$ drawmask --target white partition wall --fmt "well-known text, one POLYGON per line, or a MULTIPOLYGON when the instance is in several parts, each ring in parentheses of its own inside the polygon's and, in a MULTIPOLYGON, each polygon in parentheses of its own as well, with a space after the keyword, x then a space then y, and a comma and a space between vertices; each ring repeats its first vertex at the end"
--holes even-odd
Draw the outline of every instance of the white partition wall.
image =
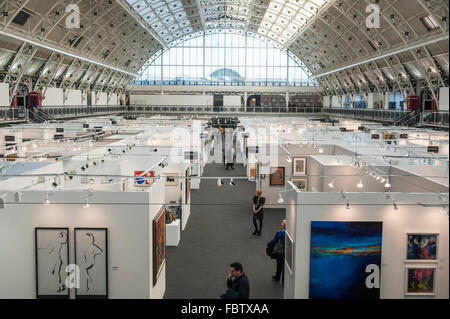
MULTIPOLYGON (((73 237, 74 227, 97 228, 108 228, 108 287, 109 298, 158 299, 163 297, 165 290, 165 264, 156 285, 153 285, 153 245, 152 222, 163 202, 163 188, 155 186, 150 192, 95 192, 89 200, 90 208, 83 208, 85 197, 83 191, 68 191, 54 192, 50 197, 50 205, 43 205, 46 192, 40 191, 22 192, 21 203, 7 204, 0 214, 0 249, 2 253, 0 267, 0 299, 6 298, 35 299, 36 284, 35 261, 35 244, 34 233, 36 227, 69 227, 69 262, 74 263, 73 237)), ((7 203, 13 202, 13 196, 8 196, 7 203)))
POLYGON ((130 103, 133 105, 145 105, 168 106, 212 106, 213 102, 213 95, 130 95, 130 103))
POLYGON ((440 206, 434 207, 422 207, 418 202, 431 205, 438 200, 435 194, 392 193, 392 197, 396 200, 399 210, 395 211, 392 204, 392 200, 387 198, 384 193, 351 193, 347 194, 351 209, 346 210, 346 203, 340 193, 298 193, 296 197, 296 209, 287 210, 288 233, 293 236, 295 243, 293 274, 286 268, 286 282, 291 281, 295 282, 293 290, 292 284, 288 283, 285 288, 285 298, 307 299, 309 295, 310 251, 311 221, 373 221, 382 222, 382 237, 380 299, 398 299, 421 298, 449 299, 449 259, 448 243, 449 239, 448 214, 441 212, 440 206), (439 233, 438 258, 437 262, 405 262, 406 256, 406 233, 439 233), (431 296, 405 296, 405 276, 406 266, 426 266, 436 266, 435 294, 431 296))
POLYGON ((441 89, 440 87, 439 100, 439 111, 449 111, 449 87, 442 87, 441 89))
POLYGON ((10 105, 9 100, 9 84, 7 83, 0 83, 0 106, 8 106, 10 105))
POLYGON ((45 92, 45 96, 43 96, 42 105, 45 106, 50 106, 57 105, 61 106, 64 105, 64 93, 62 89, 56 88, 48 88, 45 92))

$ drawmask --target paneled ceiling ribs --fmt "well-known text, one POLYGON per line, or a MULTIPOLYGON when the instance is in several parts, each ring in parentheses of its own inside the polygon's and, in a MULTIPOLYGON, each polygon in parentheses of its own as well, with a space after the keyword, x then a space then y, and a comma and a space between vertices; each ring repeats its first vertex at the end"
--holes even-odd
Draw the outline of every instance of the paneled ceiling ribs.
POLYGON ((370 0, 113 0, 78 0, 74 1, 8 0, 0 3, 0 47, 5 48, 0 51, 0 81, 6 80, 14 86, 25 77, 33 89, 55 85, 59 87, 122 93, 129 83, 158 51, 170 48, 188 39, 220 30, 236 30, 271 39, 281 48, 287 49, 302 61, 319 83, 324 95, 376 93, 399 90, 405 95, 417 93, 418 86, 424 87, 434 96, 439 86, 448 85, 449 62, 448 51, 448 23, 449 5, 447 0, 376 0, 380 8, 380 28, 366 28, 366 7, 375 2, 370 0), (81 16, 81 29, 66 29, 65 22, 67 16, 66 7, 70 2, 79 5, 81 16))

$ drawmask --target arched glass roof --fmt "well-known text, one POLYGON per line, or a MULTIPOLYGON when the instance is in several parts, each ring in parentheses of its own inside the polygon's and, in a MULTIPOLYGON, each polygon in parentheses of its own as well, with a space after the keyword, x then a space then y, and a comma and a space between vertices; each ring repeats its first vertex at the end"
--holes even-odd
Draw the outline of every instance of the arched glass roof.
POLYGON ((257 36, 253 33, 232 30, 220 32, 216 31, 194 37, 188 36, 188 39, 167 50, 161 50, 151 58, 147 64, 141 70, 141 76, 134 84, 151 85, 239 85, 276 86, 290 85, 295 86, 316 86, 316 82, 310 78, 311 73, 301 61, 287 49, 282 49, 280 45, 274 41, 261 36, 257 36))

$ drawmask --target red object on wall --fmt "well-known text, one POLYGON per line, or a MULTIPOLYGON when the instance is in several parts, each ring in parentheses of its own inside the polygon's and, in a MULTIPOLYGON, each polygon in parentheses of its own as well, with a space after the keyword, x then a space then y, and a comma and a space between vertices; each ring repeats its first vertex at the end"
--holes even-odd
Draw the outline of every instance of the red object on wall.
POLYGON ((41 106, 42 101, 41 94, 40 92, 30 92, 29 95, 29 107, 32 109, 41 106))
POLYGON ((407 110, 414 111, 419 110, 420 108, 420 100, 419 96, 408 96, 407 99, 407 110))

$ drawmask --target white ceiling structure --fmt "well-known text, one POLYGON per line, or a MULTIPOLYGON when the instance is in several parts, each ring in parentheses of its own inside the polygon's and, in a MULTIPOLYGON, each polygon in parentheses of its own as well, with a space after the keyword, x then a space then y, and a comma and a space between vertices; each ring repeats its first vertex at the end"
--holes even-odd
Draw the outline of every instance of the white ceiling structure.
POLYGON ((274 40, 281 47, 289 50, 299 58, 318 79, 323 94, 343 95, 353 93, 382 92, 399 90, 407 94, 415 93, 419 84, 432 92, 442 86, 448 86, 449 61, 448 52, 448 23, 449 5, 447 0, 375 0, 380 9, 380 28, 367 28, 366 19, 369 14, 365 8, 374 1, 364 0, 86 0, 71 1, 80 7, 82 29, 67 29, 64 23, 67 16, 65 9, 70 1, 8 0, 0 2, 0 75, 0 82, 14 83, 30 76, 34 78, 32 86, 38 88, 50 85, 79 88, 85 90, 122 91, 156 51, 172 47, 187 39, 218 30, 238 30, 274 40))

